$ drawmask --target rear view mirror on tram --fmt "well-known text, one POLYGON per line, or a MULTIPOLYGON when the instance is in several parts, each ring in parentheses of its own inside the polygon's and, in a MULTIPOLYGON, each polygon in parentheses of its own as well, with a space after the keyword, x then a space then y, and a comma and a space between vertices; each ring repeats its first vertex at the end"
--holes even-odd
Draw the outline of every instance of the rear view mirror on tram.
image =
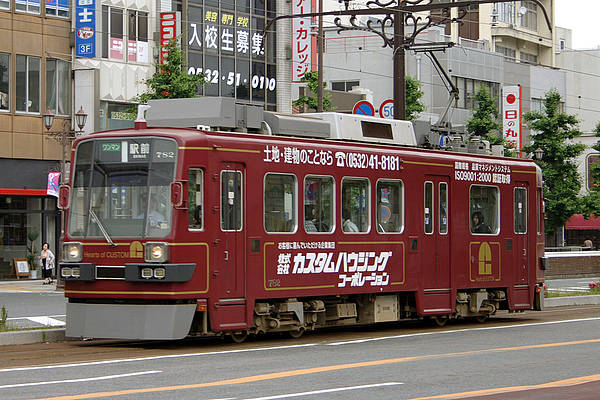
POLYGON ((67 209, 69 208, 70 196, 70 187, 67 185, 61 185, 59 188, 58 204, 58 208, 62 210, 67 209))
POLYGON ((185 196, 184 189, 184 182, 178 181, 171 183, 171 202, 174 208, 185 208, 184 203, 185 196))

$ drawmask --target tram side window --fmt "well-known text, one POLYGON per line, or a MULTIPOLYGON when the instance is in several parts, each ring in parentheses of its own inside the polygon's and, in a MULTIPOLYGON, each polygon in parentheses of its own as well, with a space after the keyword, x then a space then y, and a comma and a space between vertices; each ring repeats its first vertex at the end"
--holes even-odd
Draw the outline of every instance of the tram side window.
POLYGON ((432 234, 434 229, 433 203, 434 195, 433 191, 434 187, 433 182, 427 181, 429 182, 425 182, 424 199, 424 228, 426 234, 432 234))
POLYGON ((334 227, 333 225, 334 218, 333 214, 334 206, 334 185, 332 177, 306 176, 304 186, 304 225, 306 233, 325 232, 332 232, 334 227))
POLYGON ((269 173, 265 176, 264 187, 264 226, 266 231, 270 233, 286 233, 295 231, 297 223, 296 209, 297 189, 296 177, 294 175, 269 173))
POLYGON ((377 231, 380 233, 397 233, 402 232, 404 220, 403 219, 404 214, 403 191, 404 189, 402 181, 396 180, 379 180, 377 183, 377 231))
POLYGON ((189 187, 188 191, 189 195, 188 200, 189 200, 188 217, 188 228, 191 230, 199 230, 203 229, 203 222, 204 220, 203 215, 204 211, 203 200, 203 170, 195 168, 189 168, 189 187))
POLYGON ((439 211, 438 213, 439 231, 440 234, 448 234, 448 184, 444 182, 439 184, 439 211))
POLYGON ((221 171, 221 229, 224 231, 240 231, 242 227, 242 175, 240 171, 221 171))
POLYGON ((365 233, 369 231, 370 223, 369 183, 368 179, 360 178, 344 178, 342 181, 342 230, 346 233, 365 233))
POLYGON ((470 189, 470 228, 471 233, 490 234, 499 234, 499 192, 498 187, 477 185, 473 185, 470 189))
POLYGON ((514 193, 514 233, 527 233, 527 190, 524 188, 515 188, 514 193))

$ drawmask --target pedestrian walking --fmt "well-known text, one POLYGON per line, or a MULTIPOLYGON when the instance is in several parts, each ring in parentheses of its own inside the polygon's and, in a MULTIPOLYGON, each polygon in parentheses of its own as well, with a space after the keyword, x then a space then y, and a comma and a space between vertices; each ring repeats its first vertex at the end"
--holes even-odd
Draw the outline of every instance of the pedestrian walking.
POLYGON ((55 261, 55 256, 49 248, 49 244, 47 243, 43 243, 42 250, 40 255, 42 267, 42 276, 44 280, 43 284, 51 284, 53 281, 52 277, 54 269, 55 261))

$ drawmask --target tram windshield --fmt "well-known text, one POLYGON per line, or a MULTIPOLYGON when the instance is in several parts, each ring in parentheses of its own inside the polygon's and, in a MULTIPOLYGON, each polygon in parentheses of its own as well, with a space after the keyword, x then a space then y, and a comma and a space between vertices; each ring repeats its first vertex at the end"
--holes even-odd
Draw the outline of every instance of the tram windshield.
POLYGON ((131 237, 136 238, 161 238, 167 236, 171 230, 172 207, 170 197, 170 186, 174 176, 177 151, 177 143, 167 138, 133 138, 105 139, 90 140, 80 143, 77 149, 72 186, 71 203, 69 215, 68 233, 75 238, 104 238, 110 243, 113 238, 131 237))

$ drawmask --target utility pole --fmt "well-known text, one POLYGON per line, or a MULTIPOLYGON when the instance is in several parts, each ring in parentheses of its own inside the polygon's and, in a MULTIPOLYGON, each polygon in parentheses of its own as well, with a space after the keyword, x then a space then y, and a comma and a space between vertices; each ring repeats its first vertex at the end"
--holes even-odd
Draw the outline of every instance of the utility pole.
POLYGON ((318 3, 319 16, 318 19, 318 35, 317 39, 318 53, 318 82, 317 105, 317 112, 323 112, 323 98, 324 94, 323 75, 323 64, 324 42, 323 19, 323 0, 319 0, 318 3))
POLYGON ((394 29, 393 52, 393 90, 394 94, 393 98, 394 102, 394 119, 398 120, 402 120, 406 119, 406 109, 405 74, 406 76, 405 65, 404 30, 404 14, 400 9, 401 2, 398 0, 397 9, 394 14, 394 29))

